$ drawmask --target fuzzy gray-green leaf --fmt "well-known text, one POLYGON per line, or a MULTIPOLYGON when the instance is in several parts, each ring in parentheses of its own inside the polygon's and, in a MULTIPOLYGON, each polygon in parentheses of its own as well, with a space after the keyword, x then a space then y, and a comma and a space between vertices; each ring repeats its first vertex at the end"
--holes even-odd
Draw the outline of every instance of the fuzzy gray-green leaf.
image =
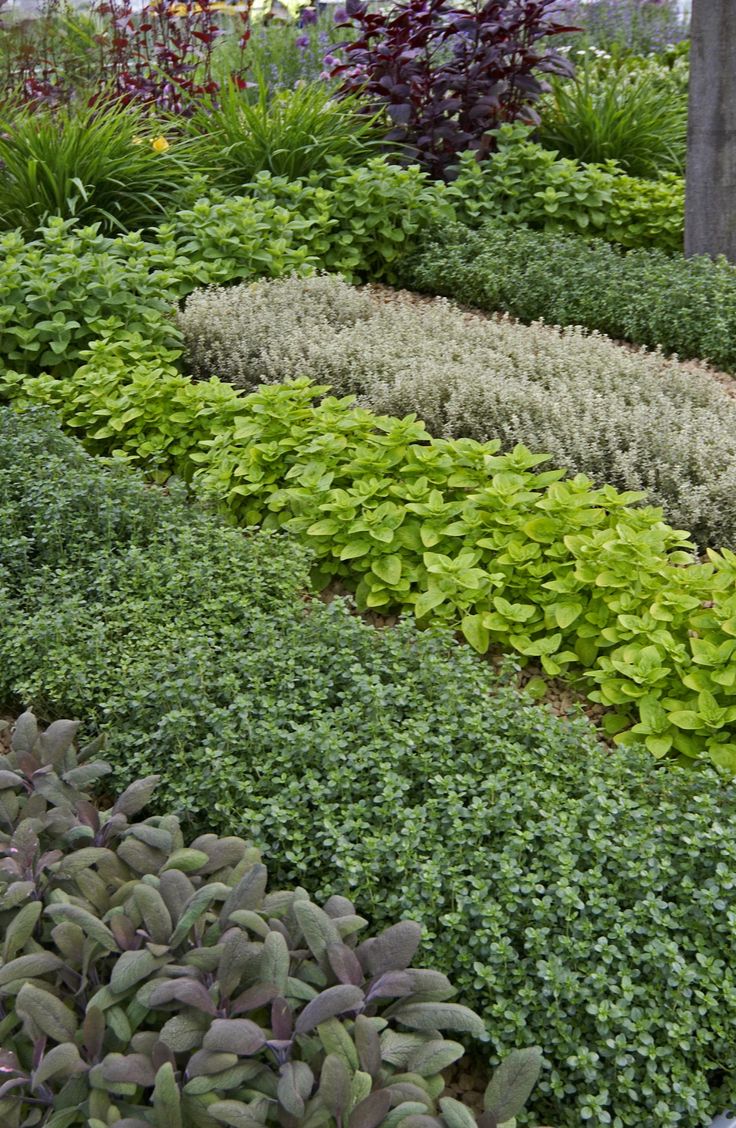
POLYGON ((68 1076, 86 1067, 82 1064, 76 1044, 69 1042, 64 1042, 50 1049, 44 1056, 40 1064, 33 1074, 32 1083, 32 1091, 37 1091, 42 1084, 57 1075, 68 1076))
POLYGON ((21 956, 4 964, 0 968, 0 988, 14 981, 40 977, 57 970, 63 966, 63 961, 50 952, 39 952, 32 954, 21 956))
POLYGON ((502 1061, 488 1084, 484 1097, 484 1110, 495 1116, 499 1123, 511 1120, 521 1112, 532 1091, 541 1071, 542 1059, 542 1049, 536 1046, 513 1051, 502 1061))
POLYGON ((113 813, 120 813, 130 817, 138 812, 147 805, 161 777, 154 775, 136 781, 129 786, 118 799, 113 808, 113 813))
POLYGON ((342 944, 342 938, 334 921, 321 909, 311 901, 296 901, 293 907, 295 915, 310 950, 317 960, 321 960, 325 957, 328 946, 342 944))
POLYGON ((16 1010, 21 1017, 32 1022, 41 1032, 58 1043, 73 1041, 77 1032, 77 1023, 74 1013, 51 992, 27 983, 21 989, 16 999, 16 1010))
POLYGON ((10 961, 23 947, 32 934, 40 917, 43 907, 42 901, 31 901, 20 909, 15 915, 6 930, 3 951, 3 961, 10 961))
POLYGON ((263 942, 261 957, 261 963, 260 978, 263 982, 272 983, 277 987, 280 993, 285 993, 289 974, 290 958, 289 949, 285 939, 281 933, 275 930, 269 932, 263 942))
POLYGON ((393 1014, 398 1021, 414 1029, 429 1031, 437 1029, 468 1033, 478 1037, 486 1037, 486 1028, 481 1018, 468 1008, 458 1004, 441 1003, 410 1003, 397 1007, 393 1014))
POLYGON ((115 951, 118 947, 117 941, 109 929, 96 917, 91 913, 77 905, 67 904, 55 904, 47 907, 45 912, 55 920, 68 920, 80 927, 88 937, 96 942, 104 949, 108 951, 115 951))
POLYGON ((336 1120, 342 1118, 348 1107, 351 1095, 351 1074, 343 1058, 335 1054, 327 1054, 324 1060, 320 1076, 320 1082, 319 1095, 325 1106, 336 1120))
POLYGON ((305 1102, 310 1095, 314 1081, 314 1076, 311 1070, 303 1061, 291 1061, 282 1067, 277 1087, 277 1095, 280 1103, 292 1116, 299 1117, 303 1115, 305 1102))
POLYGON ((263 1128, 262 1123, 251 1115, 248 1105, 240 1101, 228 1100, 214 1102, 207 1107, 207 1113, 217 1121, 233 1128, 263 1128))
POLYGON ((247 1019, 239 1019, 217 1019, 213 1022, 204 1038, 203 1047, 207 1050, 221 1052, 235 1053, 239 1056, 249 1056, 259 1051, 265 1044, 266 1038, 260 1027, 255 1023, 247 1019))
POLYGON ((450 1098, 441 1098, 439 1103, 443 1118, 448 1128, 476 1128, 476 1120, 469 1108, 461 1102, 450 1098))
POLYGON ((297 1019, 295 1030, 296 1034, 302 1034, 310 1031, 327 1020, 336 1016, 357 1008, 362 1005, 364 998, 363 992, 359 987, 341 984, 327 989, 321 993, 306 1006, 297 1019))
POLYGON ((389 1111, 391 1103, 390 1093, 386 1089, 373 1091, 353 1108, 349 1120, 349 1128, 375 1128, 382 1123, 389 1111))
POLYGON ((161 961, 157 959, 146 949, 122 952, 112 969, 110 980, 110 987, 116 993, 125 994, 136 984, 147 978, 159 968, 161 961))
POLYGON ((401 971, 409 967, 421 940, 421 926, 413 921, 401 921, 387 929, 377 937, 367 941, 358 949, 358 953, 372 975, 376 976, 391 971, 401 971))

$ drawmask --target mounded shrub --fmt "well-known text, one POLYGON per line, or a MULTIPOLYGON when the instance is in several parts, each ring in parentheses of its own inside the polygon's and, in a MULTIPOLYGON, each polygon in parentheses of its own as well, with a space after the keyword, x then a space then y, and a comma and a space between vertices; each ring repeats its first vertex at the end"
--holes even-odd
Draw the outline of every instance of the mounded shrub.
MULTIPOLYGON (((238 534, 121 474, 103 470, 36 417, 5 420, 1 452, 4 587, 0 661, 6 684, 51 716, 81 713, 80 704, 96 701, 95 726, 106 729, 116 785, 158 771, 158 810, 180 813, 204 854, 213 846, 211 832, 248 836, 262 846, 279 885, 305 884, 318 901, 342 889, 379 928, 409 914, 424 924, 431 961, 452 976, 465 1001, 482 1012, 496 1053, 537 1039, 545 1050, 545 1070, 530 1105, 530 1122, 575 1128, 582 1122, 702 1126, 736 1099, 732 1070, 736 993, 732 952, 736 846, 729 831, 735 815, 733 793, 712 776, 653 771, 651 758, 631 748, 625 754, 597 746, 586 722, 563 722, 494 683, 489 669, 441 634, 418 634, 410 624, 376 632, 337 604, 303 603, 291 586, 303 583, 298 553, 279 538, 238 534)), ((127 851, 161 848, 130 834, 127 851)), ((157 816, 150 830, 173 833, 173 819, 157 816)), ((79 868, 85 899, 99 889, 79 868)), ((205 861, 185 878, 197 884, 205 861)), ((149 1054, 148 1042, 137 1041, 135 1053, 149 1054)))
POLYGON ((95 225, 81 228, 75 221, 51 218, 36 239, 25 241, 17 231, 0 236, 0 371, 6 366, 24 372, 50 371, 65 377, 76 369, 82 350, 99 335, 138 333, 154 348, 175 348, 181 341, 173 323, 178 300, 199 285, 251 278, 260 274, 310 270, 314 265, 303 243, 304 221, 269 202, 238 200, 231 203, 227 222, 218 222, 217 214, 207 213, 212 238, 221 239, 220 258, 209 253, 209 247, 193 243, 198 215, 197 209, 180 213, 180 228, 170 224, 160 227, 150 239, 143 239, 139 232, 113 237, 101 234, 95 225))
POLYGON ((486 311, 504 310, 526 322, 544 318, 549 324, 583 326, 636 344, 657 347, 685 358, 700 358, 728 371, 736 369, 736 269, 725 260, 714 261, 705 256, 686 258, 643 249, 624 252, 601 241, 560 233, 544 233, 499 222, 489 222, 476 232, 465 225, 447 226, 428 236, 420 252, 402 263, 401 282, 411 288, 447 296, 486 311))
MULTIPOLYGON (((445 1128, 473 1128, 476 1120, 463 1104, 443 1096, 442 1069, 464 1055, 463 1044, 441 1038, 440 1029, 487 1038, 482 1020, 465 1006, 446 1001, 456 993, 444 974, 410 966, 421 939, 421 926, 406 920, 358 944, 365 922, 348 899, 333 895, 321 909, 303 889, 266 893, 267 875, 258 852, 238 837, 203 834, 187 846, 176 816, 136 817, 152 796, 157 776, 134 781, 104 814, 92 805, 89 789, 109 768, 95 756, 98 746, 75 751, 76 723, 59 719, 41 733, 32 712, 25 712, 14 726, 9 753, 0 757, 0 910, 4 939, 0 977, 4 1016, 0 1038, 0 1063, 5 1081, 0 1096, 0 1113, 6 1128, 42 1123, 52 1128, 102 1128, 115 1123, 134 1128, 282 1125, 397 1125, 418 1114, 445 1128)), ((537 1076, 542 1052, 532 1048, 512 1054, 488 1085, 483 1123, 492 1128, 512 1128, 537 1076)))
POLYGON ((504 450, 518 443, 549 454, 554 464, 623 490, 646 491, 648 502, 662 506, 670 524, 690 531, 699 544, 736 546, 736 401, 714 380, 660 356, 626 350, 598 336, 470 316, 445 302, 418 303, 410 296, 355 290, 335 275, 265 281, 248 286, 196 291, 188 298, 178 323, 184 336, 188 365, 200 379, 214 374, 250 391, 262 383, 279 383, 302 376, 328 383, 336 395, 353 394, 370 410, 400 416, 414 412, 434 435, 501 441, 504 450))
POLYGON ((664 173, 656 180, 642 179, 626 175, 614 160, 595 165, 559 157, 558 153, 531 140, 532 128, 518 124, 502 126, 497 135, 497 151, 480 164, 471 153, 462 154, 457 169, 457 177, 448 194, 455 205, 457 218, 473 226, 498 217, 551 231, 567 228, 629 247, 654 247, 677 252, 682 252, 684 223, 684 180, 673 173, 664 173))

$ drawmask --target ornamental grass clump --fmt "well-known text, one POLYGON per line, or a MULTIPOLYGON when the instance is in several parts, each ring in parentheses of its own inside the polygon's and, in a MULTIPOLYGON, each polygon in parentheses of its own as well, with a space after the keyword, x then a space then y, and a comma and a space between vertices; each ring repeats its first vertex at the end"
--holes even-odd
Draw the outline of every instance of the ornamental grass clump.
MULTIPOLYGON (((359 937, 367 924, 347 898, 332 895, 321 908, 304 889, 269 893, 260 854, 240 838, 202 834, 188 845, 174 815, 138 817, 153 795, 157 776, 136 780, 103 812, 94 805, 89 789, 110 770, 98 757, 99 743, 75 750, 76 723, 60 719, 41 732, 32 712, 25 712, 14 726, 9 752, 0 757, 0 920, 2 927, 0 1054, 0 1114, 4 1127, 91 1128, 209 1128, 277 1125, 373 1128, 430 1121, 440 1128, 474 1128, 476 1120, 462 1103, 444 1096, 443 1070, 464 1055, 462 1043, 444 1038, 438 1031, 488 1038, 481 1018, 450 999, 455 993, 445 974, 411 966, 422 935, 419 924, 405 920, 370 938, 359 937)), ((507 1058, 486 1089, 482 1128, 511 1128, 533 1087, 541 1064, 541 1052, 533 1047, 507 1058)))
POLYGON ((255 285, 193 292, 177 321, 185 340, 188 364, 200 379, 215 374, 250 392, 261 383, 278 383, 303 376, 329 383, 337 395, 354 394, 372 411, 399 416, 415 413, 435 436, 500 439, 505 450, 521 442, 531 450, 546 451, 557 465, 624 490, 645 491, 649 502, 662 506, 671 524, 689 530, 701 545, 736 546, 736 401, 711 376, 655 354, 627 350, 595 334, 586 336, 581 329, 557 330, 471 316, 444 301, 418 303, 408 295, 385 295, 350 287, 338 277, 322 276, 262 281, 255 285))
POLYGON ((67 108, 54 110, 23 109, 3 110, 0 120, 0 230, 21 229, 27 237, 51 217, 74 218, 85 224, 96 223, 108 234, 144 228, 161 221, 173 194, 186 183, 190 173, 191 144, 180 140, 172 144, 163 134, 161 125, 138 109, 115 104, 71 110, 67 108))
POLYGON ((540 124, 535 134, 543 145, 564 157, 587 163, 602 163, 613 159, 630 176, 656 179, 665 170, 682 173, 685 160, 687 121, 687 91, 678 92, 671 81, 665 81, 656 67, 627 68, 623 66, 602 67, 596 58, 587 58, 577 66, 573 80, 553 80, 551 95, 544 100, 540 124))
POLYGON ((356 99, 335 100, 329 87, 315 83, 271 94, 263 75, 258 73, 257 98, 253 98, 234 83, 228 83, 214 96, 201 101, 186 126, 196 150, 198 163, 211 170, 209 180, 228 194, 247 193, 247 187, 262 170, 294 180, 327 171, 332 160, 339 159, 354 165, 362 165, 376 150, 380 137, 375 120, 360 113, 356 99))

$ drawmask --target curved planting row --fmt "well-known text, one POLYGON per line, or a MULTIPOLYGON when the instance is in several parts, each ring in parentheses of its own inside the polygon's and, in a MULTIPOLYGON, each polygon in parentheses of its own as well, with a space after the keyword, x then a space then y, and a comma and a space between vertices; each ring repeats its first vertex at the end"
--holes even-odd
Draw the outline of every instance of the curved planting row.
POLYGON ((479 653, 497 644, 541 665, 548 674, 570 676, 588 688, 590 698, 609 707, 605 728, 623 742, 643 740, 655 757, 705 758, 730 771, 736 770, 736 555, 726 550, 699 564, 688 536, 665 525, 658 509, 630 507, 640 496, 592 486, 584 476, 566 479, 562 470, 535 470, 545 458, 520 447, 502 456, 496 443, 434 439, 417 420, 375 416, 347 400, 319 399, 327 389, 301 381, 244 395, 214 379, 196 385, 173 370, 170 357, 131 365, 130 356, 144 351, 142 341, 127 349, 102 342, 70 379, 4 377, 1 390, 19 403, 49 404, 94 453, 122 455, 163 475, 179 474, 219 501, 240 525, 288 529, 307 542, 315 555, 318 584, 340 577, 354 587, 360 607, 409 610, 422 622, 438 621, 458 628, 479 653))

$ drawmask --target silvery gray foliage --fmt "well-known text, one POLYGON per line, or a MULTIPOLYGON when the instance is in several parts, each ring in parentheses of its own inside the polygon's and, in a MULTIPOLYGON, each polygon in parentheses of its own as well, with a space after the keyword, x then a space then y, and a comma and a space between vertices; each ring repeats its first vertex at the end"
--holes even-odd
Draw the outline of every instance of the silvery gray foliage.
POLYGON ((554 464, 624 490, 647 491, 651 502, 662 506, 671 525, 689 530, 701 544, 736 545, 736 403, 709 374, 658 354, 624 348, 599 335, 572 328, 561 330, 469 315, 443 299, 421 303, 404 293, 390 299, 350 287, 335 275, 261 282, 224 291, 200 290, 189 298, 180 319, 194 373, 202 378, 214 374, 250 391, 260 383, 280 383, 303 375, 331 385, 337 394, 354 394, 371 410, 394 415, 416 413, 434 434, 451 437, 500 438, 506 448, 519 443, 550 454, 554 464))
MULTIPOLYGON (((87 790, 108 772, 97 745, 75 750, 76 722, 56 721, 42 733, 31 711, 16 721, 9 752, 0 758, 0 923, 3 939, 0 972, 0 1122, 4 1128, 110 1128, 260 1128, 273 1123, 285 1128, 378 1128, 475 1128, 476 1120, 462 1103, 444 1096, 443 1070, 463 1056, 464 1046, 439 1032, 487 1038, 482 1020, 466 1007, 449 1001, 455 992, 443 973, 411 966, 422 935, 418 923, 402 920, 375 937, 359 938, 367 923, 345 897, 333 896, 320 908, 303 889, 267 892, 267 872, 256 851, 240 838, 203 834, 187 847, 175 816, 136 818, 155 790, 156 775, 135 782, 103 813, 94 806, 87 790)), ((510 1126, 528 1098, 539 1072, 542 1051, 532 1048, 509 1055, 489 1083, 478 1128, 510 1126)))

